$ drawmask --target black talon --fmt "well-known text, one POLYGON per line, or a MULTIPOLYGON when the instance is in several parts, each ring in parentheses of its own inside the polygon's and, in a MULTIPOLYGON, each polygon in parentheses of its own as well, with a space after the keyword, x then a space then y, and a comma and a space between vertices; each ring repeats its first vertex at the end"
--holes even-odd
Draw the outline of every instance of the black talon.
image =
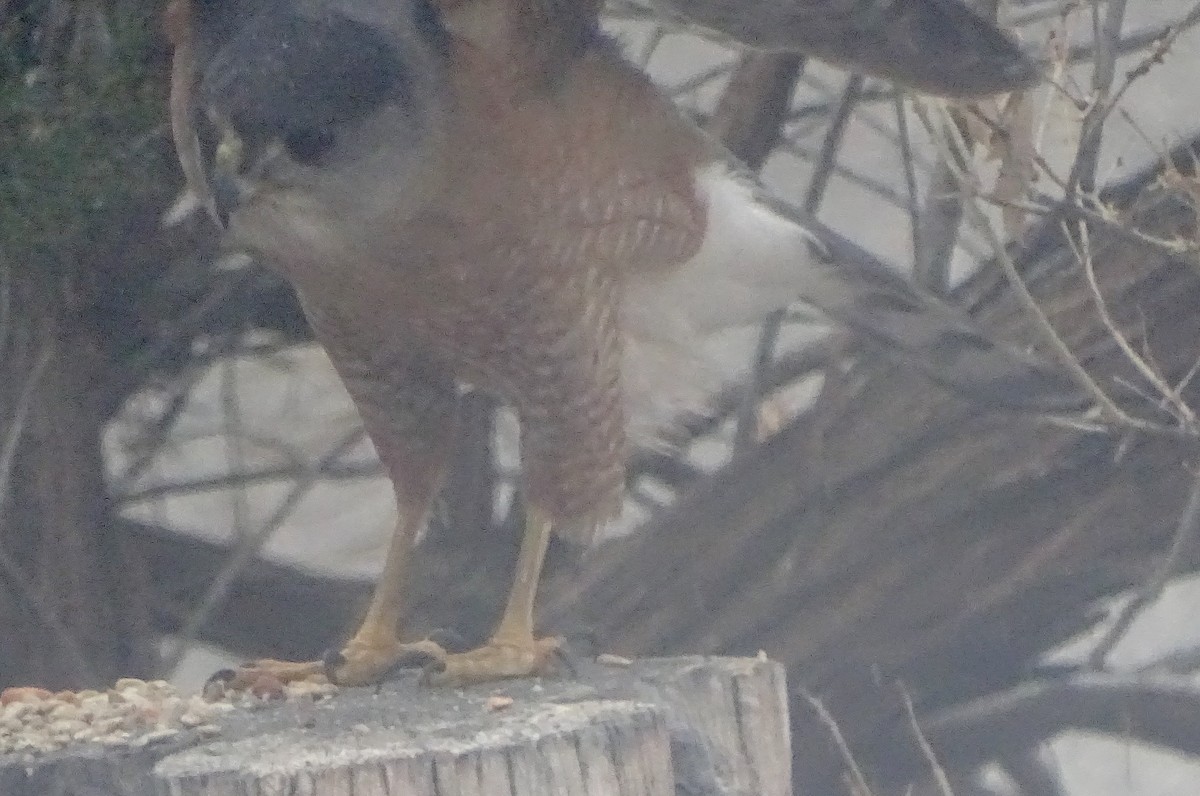
POLYGON ((570 677, 575 678, 579 678, 581 673, 581 667, 584 661, 594 658, 596 656, 579 656, 573 646, 564 639, 553 651, 556 660, 570 677))
POLYGON ((435 658, 423 667, 418 681, 423 685, 429 685, 429 677, 440 673, 446 670, 446 662, 444 658, 435 658))
POLYGON ((202 698, 209 702, 219 701, 227 692, 227 686, 236 678, 236 673, 233 669, 223 668, 213 673, 205 682, 201 690, 202 698))
POLYGON ((326 677, 333 685, 340 685, 334 671, 346 662, 346 656, 339 650, 335 650, 331 649, 324 652, 321 657, 322 666, 326 677))
POLYGON ((219 683, 223 684, 228 683, 235 679, 237 673, 234 669, 226 668, 222 668, 215 672, 207 679, 206 684, 212 684, 219 683))

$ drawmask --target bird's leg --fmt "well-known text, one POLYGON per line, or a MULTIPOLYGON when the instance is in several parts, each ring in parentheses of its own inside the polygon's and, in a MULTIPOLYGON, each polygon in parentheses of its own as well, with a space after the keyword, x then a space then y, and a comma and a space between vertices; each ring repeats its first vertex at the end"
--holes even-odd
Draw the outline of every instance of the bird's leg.
POLYGON ((399 521, 385 560, 385 565, 365 615, 356 632, 341 650, 327 655, 324 662, 327 676, 334 682, 344 685, 361 685, 379 681, 391 670, 401 666, 418 667, 445 656, 444 650, 431 639, 404 644, 399 641, 398 627, 404 611, 404 596, 416 534, 423 520, 421 513, 405 511, 402 507, 399 521))
POLYGON ((416 535, 424 519, 422 509, 413 510, 410 501, 401 501, 399 520, 387 553, 384 566, 365 615, 356 632, 341 650, 329 653, 321 661, 297 662, 262 659, 242 664, 236 671, 219 673, 227 688, 238 689, 250 688, 261 677, 268 676, 283 682, 327 679, 341 685, 361 685, 380 681, 392 670, 399 667, 417 668, 444 658, 446 652, 436 643, 429 640, 401 644, 398 633, 398 626, 403 613, 405 586, 416 535))
POLYGON ((533 608, 542 568, 552 529, 551 518, 544 512, 530 505, 526 510, 525 527, 512 587, 503 615, 489 641, 481 647, 464 653, 446 655, 444 659, 426 667, 425 680, 436 685, 459 685, 548 673, 554 669, 561 643, 556 637, 536 639, 533 630, 533 608))

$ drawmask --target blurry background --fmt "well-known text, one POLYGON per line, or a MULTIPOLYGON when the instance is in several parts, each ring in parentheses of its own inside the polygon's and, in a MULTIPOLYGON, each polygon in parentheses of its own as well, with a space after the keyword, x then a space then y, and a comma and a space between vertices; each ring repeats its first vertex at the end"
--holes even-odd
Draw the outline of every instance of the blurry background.
MULTIPOLYGON (((956 793, 1185 794, 1200 792, 1200 710, 1196 571, 1200 561, 1200 495, 1192 376, 1200 359, 1200 287, 1196 240, 1197 184, 1191 142, 1200 117, 1198 8, 1185 1, 1081 3, 1053 1, 1001 4, 998 18, 1049 65, 1054 81, 1023 96, 956 108, 791 56, 748 55, 697 32, 664 25, 638 3, 612 3, 609 29, 678 101, 763 174, 780 195, 966 307, 1002 337, 1052 351, 1000 264, 1010 258, 1066 345, 1114 404, 1084 421, 989 412, 948 394, 797 306, 772 327, 727 340, 730 386, 715 417, 685 421, 675 450, 639 452, 632 470, 628 512, 594 551, 553 549, 542 620, 548 630, 593 633, 605 649, 633 655, 764 650, 790 667, 798 793, 847 793, 845 754, 809 700, 825 705, 875 793, 938 792, 903 703, 907 697, 956 793), (976 114, 999 120, 996 135, 976 114)), ((190 689, 227 662, 254 656, 309 658, 334 645, 354 626, 392 530, 391 492, 325 355, 314 345, 288 288, 262 267, 222 253, 202 218, 163 224, 181 187, 164 116, 169 53, 154 6, 133 0, 0 0, 0 683, 82 688, 125 676, 169 676, 190 689)), ((500 607, 516 545, 511 418, 473 397, 453 477, 424 541, 411 632, 447 626, 479 637, 500 607)))

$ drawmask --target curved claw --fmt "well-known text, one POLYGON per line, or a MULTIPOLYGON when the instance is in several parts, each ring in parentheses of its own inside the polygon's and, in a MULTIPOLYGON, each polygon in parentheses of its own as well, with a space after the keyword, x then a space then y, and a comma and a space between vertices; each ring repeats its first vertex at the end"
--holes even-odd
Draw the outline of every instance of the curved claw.
POLYGON ((431 639, 410 643, 395 643, 384 646, 370 646, 351 642, 344 649, 327 651, 318 661, 295 662, 264 659, 246 662, 233 669, 222 669, 211 675, 205 686, 205 691, 217 694, 232 691, 252 691, 264 682, 272 682, 275 687, 300 681, 316 683, 329 683, 339 686, 359 686, 381 683, 401 669, 419 669, 437 665, 447 657, 445 650, 431 639))

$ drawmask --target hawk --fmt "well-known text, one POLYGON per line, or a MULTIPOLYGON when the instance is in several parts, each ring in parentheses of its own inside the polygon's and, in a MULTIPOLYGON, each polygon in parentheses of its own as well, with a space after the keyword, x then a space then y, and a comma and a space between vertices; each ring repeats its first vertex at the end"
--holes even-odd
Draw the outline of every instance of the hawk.
MULTIPOLYGON (((244 680, 266 670, 287 680, 323 672, 339 683, 369 683, 403 660, 431 660, 425 676, 434 683, 465 683, 540 673, 550 668, 559 642, 535 637, 532 608, 550 533, 583 538, 620 509, 630 440, 648 439, 678 410, 702 408, 720 373, 696 343, 722 330, 758 323, 774 310, 802 297, 948 384, 997 403, 1048 409, 1079 406, 1079 393, 1058 369, 986 338, 965 317, 877 263, 854 245, 772 197, 729 154, 677 110, 598 28, 601 0, 173 0, 170 22, 176 44, 170 115, 185 175, 194 193, 225 225, 228 242, 276 268, 293 284, 314 331, 350 392, 394 488, 399 517, 380 581, 361 626, 341 651, 320 663, 255 662, 236 675, 244 680), (463 387, 488 391, 512 406, 519 418, 525 528, 510 596, 491 640, 477 650, 449 655, 431 640, 403 642, 398 630, 413 543, 443 477, 463 387), (208 158, 197 144, 196 125, 210 125, 221 142, 208 158)), ((1003 35, 949 0, 898 0, 894 2, 664 0, 670 8, 757 45, 813 51, 942 92, 974 95, 1029 85, 1038 72, 1003 35)))

